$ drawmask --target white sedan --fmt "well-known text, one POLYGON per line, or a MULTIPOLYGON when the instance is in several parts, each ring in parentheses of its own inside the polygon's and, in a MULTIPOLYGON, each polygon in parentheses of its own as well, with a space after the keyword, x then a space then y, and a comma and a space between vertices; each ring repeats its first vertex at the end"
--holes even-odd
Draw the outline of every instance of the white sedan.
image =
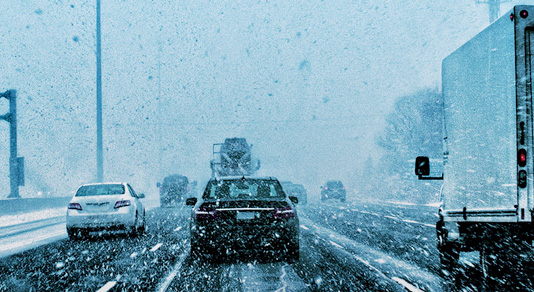
POLYGON ((85 184, 79 187, 76 193, 68 205, 66 221, 66 227, 69 238, 75 238, 79 236, 87 235, 89 231, 94 231, 125 230, 132 236, 144 233, 146 226, 145 208, 139 199, 144 198, 144 194, 136 194, 132 187, 127 183, 95 183, 93 184, 85 184))

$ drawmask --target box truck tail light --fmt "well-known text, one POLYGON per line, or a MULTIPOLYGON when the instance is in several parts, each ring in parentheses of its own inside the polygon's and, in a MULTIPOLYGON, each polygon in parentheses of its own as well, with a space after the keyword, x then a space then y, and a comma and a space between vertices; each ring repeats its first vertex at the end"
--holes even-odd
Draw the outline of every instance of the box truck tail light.
POLYGON ((527 174, 525 170, 520 170, 518 176, 518 184, 520 188, 525 188, 527 183, 527 174))
POLYGON ((529 17, 528 16, 528 11, 524 10, 523 9, 520 13, 520 17, 525 18, 529 17))
POLYGON ((524 167, 526 164, 527 157, 527 153, 525 149, 520 149, 518 152, 518 164, 520 167, 524 167))
POLYGON ((513 21, 514 19, 514 15, 512 12, 510 15, 510 20, 513 21))

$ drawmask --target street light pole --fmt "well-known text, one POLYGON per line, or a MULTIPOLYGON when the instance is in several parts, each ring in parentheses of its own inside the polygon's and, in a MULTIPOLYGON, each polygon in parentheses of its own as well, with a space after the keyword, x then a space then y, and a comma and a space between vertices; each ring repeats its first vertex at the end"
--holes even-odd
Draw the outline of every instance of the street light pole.
POLYGON ((499 18, 500 10, 500 4, 505 2, 509 2, 509 0, 477 0, 477 3, 481 3, 488 4, 489 8, 489 18, 490 24, 497 20, 499 18))
POLYGON ((97 112, 97 182, 103 182, 103 140, 102 117, 102 84, 101 61, 101 19, 100 8, 101 10, 100 0, 96 0, 96 90, 97 98, 96 102, 97 112))

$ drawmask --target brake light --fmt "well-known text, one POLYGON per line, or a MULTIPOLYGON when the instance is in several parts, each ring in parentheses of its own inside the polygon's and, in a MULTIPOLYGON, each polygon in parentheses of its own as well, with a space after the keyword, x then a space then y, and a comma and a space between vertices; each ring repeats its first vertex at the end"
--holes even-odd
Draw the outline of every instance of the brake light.
POLYGON ((114 207, 115 209, 123 207, 130 206, 131 204, 130 200, 120 200, 122 201, 117 201, 114 207))
POLYGON ((212 208, 208 208, 204 206, 200 206, 199 208, 195 210, 195 218, 198 220, 208 220, 217 219, 218 217, 217 211, 216 210, 212 208))
POLYGON ((78 203, 69 203, 68 208, 69 209, 83 210, 82 209, 82 208, 80 204, 78 203))
POLYGON ((287 208, 278 208, 274 210, 273 214, 273 218, 278 219, 294 218, 295 216, 295 211, 294 209, 290 207, 285 207, 287 208))
POLYGON ((527 153, 525 149, 520 149, 518 152, 518 163, 520 167, 524 167, 526 165, 527 161, 527 153))
POLYGON ((325 190, 328 190, 328 187, 325 187, 325 190))

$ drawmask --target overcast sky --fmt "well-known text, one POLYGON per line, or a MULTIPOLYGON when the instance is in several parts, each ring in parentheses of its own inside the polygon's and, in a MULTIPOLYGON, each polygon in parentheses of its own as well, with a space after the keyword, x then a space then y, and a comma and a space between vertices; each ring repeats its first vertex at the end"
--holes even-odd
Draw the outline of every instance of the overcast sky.
MULTIPOLYGON (((134 1, 109 0, 102 3, 102 30, 105 175, 106 180, 129 180, 146 192, 155 191, 155 183, 169 173, 184 173, 193 179, 206 178, 210 173, 211 145, 233 136, 245 137, 254 147, 256 156, 262 160, 261 174, 319 185, 327 179, 338 178, 348 180, 369 156, 380 156, 374 144, 376 133, 383 129, 384 119, 397 98, 424 88, 440 88, 441 60, 488 25, 488 7, 473 0, 441 1, 406 1, 388 0, 374 1, 324 0, 264 1, 176 1, 172 0, 134 1)), ((19 155, 26 157, 28 185, 20 190, 27 197, 47 187, 55 193, 72 191, 78 184, 93 180, 96 175, 95 140, 95 1, 1 0, 0 7, 3 16, 0 28, 0 59, 3 65, 0 71, 0 91, 17 88, 19 111, 19 155)), ((5 143, 0 144, 0 196, 9 193, 8 166, 8 123, 1 122, 0 136, 5 143)), ((501 14, 506 13, 518 0, 502 4, 501 14)), ((0 115, 7 111, 7 101, 0 102, 0 115)))

